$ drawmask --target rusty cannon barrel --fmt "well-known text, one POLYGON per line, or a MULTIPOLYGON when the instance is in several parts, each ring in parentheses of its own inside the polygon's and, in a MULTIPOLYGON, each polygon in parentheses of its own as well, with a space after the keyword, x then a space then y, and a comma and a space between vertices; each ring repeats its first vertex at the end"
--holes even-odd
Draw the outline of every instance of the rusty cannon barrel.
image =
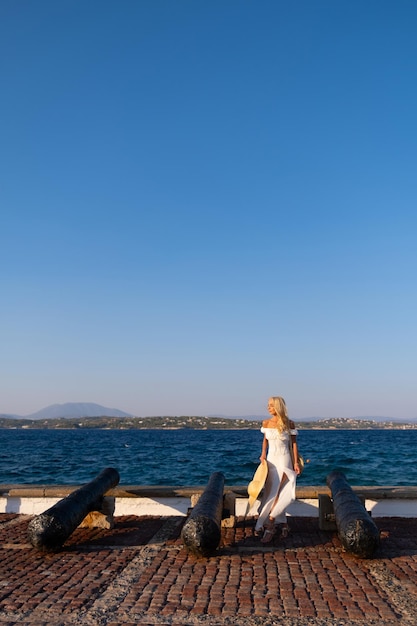
POLYGON ((358 557, 367 558, 371 557, 374 552, 379 545, 380 541, 380 535, 377 527, 357 495, 353 491, 342 471, 333 471, 327 477, 327 484, 331 490, 333 501, 333 506, 338 535, 344 548, 358 557))
POLYGON ((118 471, 113 468, 106 468, 93 480, 74 491, 47 510, 33 519, 28 526, 28 539, 34 547, 47 551, 55 550, 61 547, 67 539, 91 511, 100 510, 103 496, 108 490, 116 486, 120 479, 118 471))
POLYGON ((183 527, 181 535, 183 541, 186 547, 189 551, 197 556, 208 556, 216 550, 220 542, 221 534, 221 524, 223 508, 223 503, 224 475, 220 472, 214 472, 210 477, 206 487, 183 527))

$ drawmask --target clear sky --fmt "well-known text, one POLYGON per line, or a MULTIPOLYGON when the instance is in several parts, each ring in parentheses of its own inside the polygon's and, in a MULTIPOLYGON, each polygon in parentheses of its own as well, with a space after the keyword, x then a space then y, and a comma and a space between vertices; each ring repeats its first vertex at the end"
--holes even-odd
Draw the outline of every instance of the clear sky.
POLYGON ((417 418, 417 251, 417 3, 413 0, 252 0, 38 0, 3 0, 0 5, 0 413, 28 414, 52 403, 95 402, 140 416, 197 414, 262 415, 270 395, 284 395, 292 417, 373 416, 417 418))

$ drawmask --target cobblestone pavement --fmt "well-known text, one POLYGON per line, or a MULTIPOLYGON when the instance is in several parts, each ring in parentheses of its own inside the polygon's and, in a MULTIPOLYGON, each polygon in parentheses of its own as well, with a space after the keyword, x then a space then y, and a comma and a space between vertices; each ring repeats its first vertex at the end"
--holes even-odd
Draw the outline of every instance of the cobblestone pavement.
POLYGON ((334 626, 368 624, 383 626, 393 624, 413 625, 417 623, 417 519, 391 518, 375 520, 381 531, 381 547, 373 559, 362 560, 344 552, 335 533, 320 531, 317 518, 290 518, 290 536, 265 548, 253 534, 253 523, 239 519, 235 527, 222 529, 222 541, 216 554, 206 559, 198 559, 188 553, 181 544, 180 533, 184 518, 118 517, 113 530, 77 529, 58 553, 42 553, 28 544, 26 533, 30 516, 0 514, 0 625, 30 624, 55 626, 77 624, 115 626, 170 624, 177 626, 195 624, 218 626, 237 624, 252 626, 282 624, 290 626, 334 626))

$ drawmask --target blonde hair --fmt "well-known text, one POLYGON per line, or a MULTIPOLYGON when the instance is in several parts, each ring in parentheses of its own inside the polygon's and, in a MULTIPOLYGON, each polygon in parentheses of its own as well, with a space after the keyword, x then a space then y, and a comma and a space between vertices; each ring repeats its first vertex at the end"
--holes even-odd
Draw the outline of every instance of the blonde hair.
POLYGON ((277 428, 280 433, 284 431, 290 431, 290 426, 286 404, 284 398, 278 396, 274 396, 269 399, 273 401, 274 410, 277 416, 277 428))

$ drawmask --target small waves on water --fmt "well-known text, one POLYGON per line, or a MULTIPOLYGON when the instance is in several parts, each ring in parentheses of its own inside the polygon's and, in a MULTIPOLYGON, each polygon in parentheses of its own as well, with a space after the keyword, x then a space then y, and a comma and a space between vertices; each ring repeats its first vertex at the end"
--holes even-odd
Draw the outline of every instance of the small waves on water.
MULTIPOLYGON (((325 484, 329 471, 336 470, 343 471, 351 485, 387 486, 408 485, 417 485, 417 468, 415 462, 414 447, 417 443, 417 430, 387 430, 332 431, 305 431, 300 433, 300 447, 304 442, 307 456, 311 455, 311 464, 307 466, 307 471, 310 475, 306 484, 325 484), (310 481, 315 478, 315 482, 310 481)), ((304 474, 299 482, 304 481, 304 474)))
MULTIPOLYGON (((244 485, 250 481, 259 462, 262 440, 262 434, 256 430, 209 430, 205 431, 187 430, 23 430, 0 430, 0 484, 81 484, 93 479, 104 467, 115 467, 120 473, 120 483, 126 485, 153 485, 200 486, 206 484, 212 471, 224 472, 226 485, 244 485)), ((320 431, 316 430, 299 431, 299 448, 307 462, 304 473, 298 480, 298 485, 325 485, 327 475, 335 469, 343 471, 351 485, 417 485, 417 467, 414 454, 417 442, 417 430, 320 431)))

